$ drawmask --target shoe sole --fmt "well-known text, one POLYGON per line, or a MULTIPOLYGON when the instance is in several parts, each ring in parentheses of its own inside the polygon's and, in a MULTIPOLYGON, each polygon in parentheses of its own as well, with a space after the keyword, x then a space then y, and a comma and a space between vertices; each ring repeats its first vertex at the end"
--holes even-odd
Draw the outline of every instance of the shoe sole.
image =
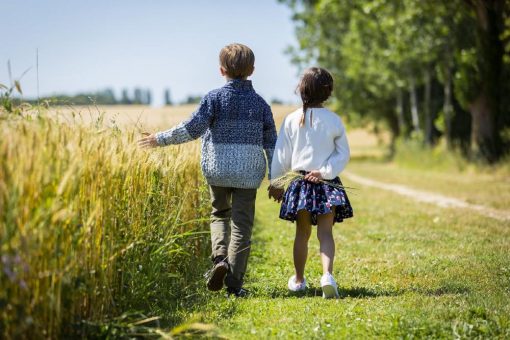
POLYGON ((210 279, 207 283, 207 286, 208 290, 213 291, 218 291, 222 289, 223 287, 223 282, 227 272, 227 267, 225 266, 218 266, 214 271, 210 279))
POLYGON ((336 288, 332 285, 326 285, 322 287, 323 293, 323 298, 328 299, 334 298, 338 298, 338 292, 336 288))

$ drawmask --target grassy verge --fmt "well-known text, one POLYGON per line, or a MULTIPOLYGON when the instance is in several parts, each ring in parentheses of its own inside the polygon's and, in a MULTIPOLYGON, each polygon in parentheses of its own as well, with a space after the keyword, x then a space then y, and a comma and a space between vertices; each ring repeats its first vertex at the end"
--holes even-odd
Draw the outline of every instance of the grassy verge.
POLYGON ((406 185, 417 189, 439 193, 449 196, 462 199, 470 203, 479 204, 499 209, 507 209, 510 205, 510 173, 502 168, 494 168, 490 171, 481 172, 479 168, 470 168, 462 170, 449 168, 445 170, 411 167, 401 165, 395 162, 387 162, 361 161, 359 162, 352 162, 349 166, 349 171, 373 179, 389 183, 396 183, 406 185))
POLYGON ((181 322, 175 312, 191 301, 203 268, 196 258, 204 258, 209 249, 208 236, 202 232, 207 229, 209 208, 208 195, 199 170, 197 145, 149 151, 137 149, 134 132, 68 123, 64 124, 43 116, 17 116, 0 113, 1 122, 0 159, 0 338, 82 336, 117 336, 121 333, 138 334, 153 331, 147 326, 164 328, 181 322))
POLYGON ((448 210, 413 202, 386 192, 368 188, 360 188, 359 194, 351 195, 356 217, 334 227, 337 252, 334 274, 339 282, 342 299, 325 301, 320 296, 320 260, 318 254, 318 241, 312 236, 306 274, 311 287, 303 296, 294 296, 286 290, 286 281, 293 271, 292 259, 293 225, 277 219, 278 205, 268 200, 264 189, 259 192, 254 243, 246 286, 254 293, 250 299, 225 299, 222 294, 213 294, 203 300, 205 304, 191 316, 218 325, 226 337, 252 339, 269 337, 298 338, 436 337, 467 337, 507 338, 510 334, 510 230, 509 225, 462 211, 448 210))

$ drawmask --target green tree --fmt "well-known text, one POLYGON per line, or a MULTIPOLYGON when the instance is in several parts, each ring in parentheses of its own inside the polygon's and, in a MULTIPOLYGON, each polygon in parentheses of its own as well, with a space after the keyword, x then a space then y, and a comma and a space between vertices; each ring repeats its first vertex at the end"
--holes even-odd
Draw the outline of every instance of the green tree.
POLYGON ((508 64, 504 64, 505 17, 508 18, 509 4, 502 0, 456 0, 452 1, 384 0, 348 0, 344 1, 324 0, 282 0, 293 9, 299 46, 289 49, 293 62, 301 66, 316 63, 329 69, 335 74, 335 99, 339 110, 372 120, 385 122, 395 138, 413 131, 413 135, 423 139, 426 144, 433 145, 437 136, 437 129, 434 123, 439 117, 449 144, 453 144, 453 138, 470 139, 474 153, 489 161, 496 161, 503 153, 506 141, 501 138, 505 127, 509 125, 509 104, 501 105, 505 101, 503 94, 508 92, 508 64), (471 132, 464 133, 465 110, 469 110, 472 118, 471 132))
POLYGON ((123 89, 122 92, 120 103, 126 105, 128 105, 132 103, 132 102, 129 95, 128 89, 123 89))
POLYGON ((197 104, 201 101, 202 97, 203 96, 197 95, 188 95, 186 99, 181 103, 184 104, 197 104))
POLYGON ((474 14, 475 20, 476 43, 474 48, 460 56, 460 72, 462 76, 457 87, 462 89, 460 96, 464 105, 468 108, 472 116, 472 146, 478 155, 491 162, 498 160, 502 156, 505 146, 500 133, 510 124, 510 113, 508 95, 510 88, 510 74, 509 67, 504 64, 505 47, 503 39, 505 31, 505 23, 510 15, 510 5, 508 1, 502 0, 463 0, 474 14))
POLYGON ((172 105, 171 94, 170 96, 170 91, 169 89, 165 89, 164 94, 164 101, 165 105, 172 105))
POLYGON ((142 90, 139 88, 135 88, 134 91, 134 97, 133 104, 137 104, 139 105, 144 103, 142 90))
POLYGON ((151 105, 152 103, 152 91, 149 89, 147 89, 146 92, 146 103, 147 105, 151 105))

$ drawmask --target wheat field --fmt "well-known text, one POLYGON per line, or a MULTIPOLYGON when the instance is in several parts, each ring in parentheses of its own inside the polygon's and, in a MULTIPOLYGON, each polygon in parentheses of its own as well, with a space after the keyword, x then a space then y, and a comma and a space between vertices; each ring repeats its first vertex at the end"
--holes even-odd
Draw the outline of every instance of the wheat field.
POLYGON ((0 276, 0 338, 30 338, 32 333, 47 338, 59 338, 63 335, 89 336, 100 329, 102 323, 128 310, 161 310, 171 323, 171 313, 182 298, 182 289, 192 284, 196 265, 195 258, 205 258, 209 248, 207 234, 209 203, 199 165, 199 149, 197 144, 154 150, 140 150, 135 143, 140 134, 127 125, 124 130, 102 124, 102 116, 97 116, 87 123, 43 112, 28 114, 24 117, 10 116, 2 112, 0 151, 0 238, 2 268, 0 276))
MULTIPOLYGON (((0 169, 0 239, 2 270, 0 274, 0 335, 4 338, 30 338, 30 334, 39 334, 47 338, 58 338, 63 335, 90 336, 116 333, 103 325, 121 324, 119 332, 149 333, 183 322, 174 312, 202 287, 197 278, 209 251, 208 224, 209 204, 207 187, 200 171, 199 141, 187 145, 148 150, 139 149, 135 143, 142 133, 166 129, 188 118, 197 106, 154 108, 137 106, 85 107, 63 107, 26 110, 21 116, 1 112, 0 169), (144 314, 124 315, 123 311, 148 310, 161 317, 146 324, 144 314)), ((353 150, 379 150, 378 139, 363 130, 349 131, 353 150)), ((280 125, 285 115, 295 110, 293 106, 273 106, 276 125, 280 125)))

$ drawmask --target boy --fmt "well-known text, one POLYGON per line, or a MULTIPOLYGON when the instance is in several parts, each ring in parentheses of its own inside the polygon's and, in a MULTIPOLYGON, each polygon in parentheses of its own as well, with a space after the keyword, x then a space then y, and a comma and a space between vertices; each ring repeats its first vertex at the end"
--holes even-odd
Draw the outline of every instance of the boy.
POLYGON ((271 164, 276 138, 276 130, 270 106, 253 89, 251 81, 246 79, 254 72, 254 54, 249 47, 236 43, 224 47, 220 52, 220 74, 226 78, 227 82, 223 87, 211 91, 203 98, 197 111, 192 114, 191 118, 169 130, 147 136, 139 141, 141 147, 152 147, 183 143, 202 137, 202 155, 201 164, 203 173, 210 187, 212 208, 211 219, 211 232, 213 268, 208 272, 207 289, 214 291, 221 290, 225 281, 228 295, 245 298, 247 291, 242 288, 250 249, 254 215, 256 193, 265 175, 267 164, 271 164))

